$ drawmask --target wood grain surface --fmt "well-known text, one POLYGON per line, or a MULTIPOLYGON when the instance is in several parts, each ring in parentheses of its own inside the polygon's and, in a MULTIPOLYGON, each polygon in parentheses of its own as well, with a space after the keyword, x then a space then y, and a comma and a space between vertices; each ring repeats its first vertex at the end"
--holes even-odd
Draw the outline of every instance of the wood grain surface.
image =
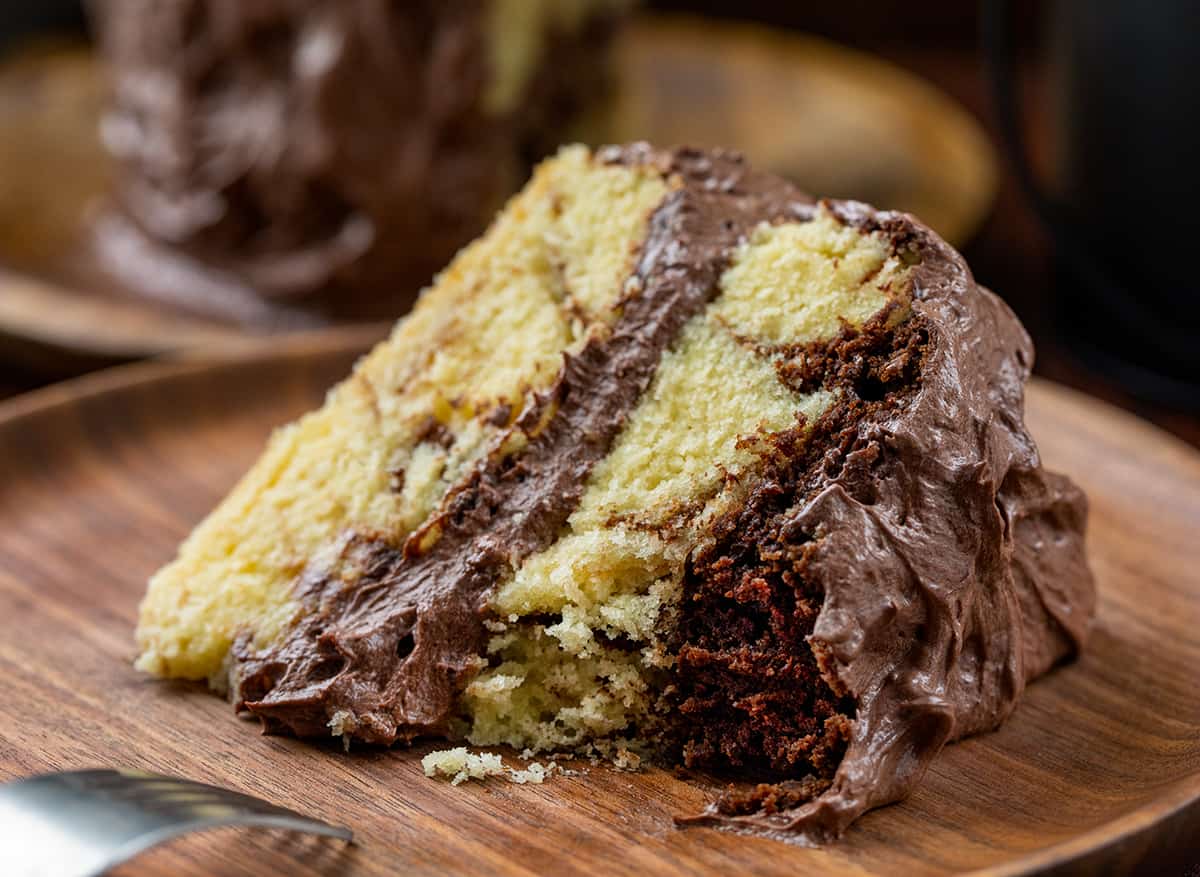
MULTIPOLYGON (((617 48, 618 87, 614 104, 579 132, 579 138, 599 142, 645 139, 665 145, 685 143, 743 149, 759 166, 790 176, 814 194, 858 199, 915 212, 953 243, 962 243, 983 220, 995 190, 995 166, 989 143, 976 122, 937 90, 886 62, 818 39, 778 35, 759 28, 650 17, 634 23, 617 48)), ((106 98, 100 64, 81 46, 40 45, 9 58, 0 67, 0 356, 51 369, 55 357, 71 356, 73 368, 185 349, 215 349, 243 335, 243 330, 167 308, 122 291, 89 254, 87 223, 110 185, 110 166, 99 144, 98 122, 106 98)))
POLYGON ((147 768, 232 786, 355 828, 359 843, 350 846, 228 829, 173 843, 120 870, 121 874, 658 874, 944 874, 978 870, 990 874, 1130 872, 1169 874, 1200 833, 1200 455, 1151 427, 1070 391, 1036 382, 1029 393, 1029 420, 1050 465, 1076 477, 1091 496, 1090 552, 1102 591, 1098 622, 1087 654, 1032 686, 1011 720, 1001 730, 948 747, 909 801, 867 814, 839 843, 816 851, 704 829, 675 830, 671 816, 701 807, 707 792, 660 769, 631 774, 595 767, 533 787, 496 782, 455 787, 423 777, 418 757, 430 748, 342 751, 259 734, 255 725, 235 718, 228 704, 195 686, 154 681, 132 670, 132 632, 143 583, 258 454, 270 429, 317 403, 326 388, 348 371, 362 338, 299 341, 218 364, 195 362, 133 366, 62 385, 0 405, 0 780, 52 769, 105 765, 147 768))

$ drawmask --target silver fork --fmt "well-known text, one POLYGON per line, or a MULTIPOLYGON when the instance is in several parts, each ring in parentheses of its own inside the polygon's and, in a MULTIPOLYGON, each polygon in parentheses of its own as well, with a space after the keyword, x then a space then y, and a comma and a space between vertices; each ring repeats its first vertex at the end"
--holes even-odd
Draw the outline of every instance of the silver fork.
POLYGON ((275 828, 327 836, 352 841, 352 831, 300 815, 257 798, 212 785, 140 771, 95 769, 43 774, 0 786, 0 872, 8 877, 93 877, 159 843, 189 832, 223 826, 251 826, 275 828))

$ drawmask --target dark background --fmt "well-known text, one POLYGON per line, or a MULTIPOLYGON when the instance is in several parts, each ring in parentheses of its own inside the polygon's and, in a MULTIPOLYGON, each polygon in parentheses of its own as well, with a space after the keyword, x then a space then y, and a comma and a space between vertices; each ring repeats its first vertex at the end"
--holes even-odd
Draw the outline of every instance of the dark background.
MULTIPOLYGON (((843 0, 829 5, 780 0, 648 0, 651 8, 750 20, 813 33, 880 55, 938 85, 976 116, 994 138, 997 132, 978 42, 978 4, 965 0, 924 0, 920 4, 898 0, 843 0)), ((1027 203, 1007 162, 1000 158, 1000 185, 993 211, 975 238, 963 250, 978 279, 1001 294, 1018 313, 1035 339, 1038 350, 1037 372, 1045 377, 1069 384, 1131 410, 1200 447, 1200 412, 1177 410, 1140 400, 1101 373, 1087 368, 1070 353, 1053 318, 1058 294, 1051 243, 1027 203)), ((1034 165, 1045 169, 1054 150, 1046 117, 1049 81, 1042 53, 1042 16, 1047 3, 1016 1, 1014 18, 1019 44, 1020 88, 1030 149, 1034 165)), ((0 3, 0 48, 33 27, 81 28, 83 20, 78 3, 70 0, 0 3)), ((37 385, 38 377, 0 370, 0 395, 37 385)))

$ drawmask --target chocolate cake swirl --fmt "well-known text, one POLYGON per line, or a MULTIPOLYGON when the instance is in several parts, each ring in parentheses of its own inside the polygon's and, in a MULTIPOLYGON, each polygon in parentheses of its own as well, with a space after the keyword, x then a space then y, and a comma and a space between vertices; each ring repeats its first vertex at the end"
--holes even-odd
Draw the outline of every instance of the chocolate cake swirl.
POLYGON ((1026 684, 1083 647, 1096 598, 1083 550, 1087 501, 1068 480, 1044 471, 1021 414, 1033 356, 1028 336, 1001 300, 976 285, 963 259, 914 218, 849 202, 816 202, 785 182, 750 170, 736 154, 635 146, 567 152, 546 166, 482 242, 459 257, 410 319, 313 416, 277 438, 265 459, 153 583, 143 611, 144 667, 173 675, 228 674, 235 702, 275 731, 384 744, 431 735, 541 749, 595 751, 632 746, 661 759, 713 770, 776 776, 778 784, 720 798, 702 814, 679 820, 818 843, 838 836, 864 810, 904 798, 946 742, 995 727, 1013 710, 1026 684), (281 521, 270 518, 315 494, 288 483, 324 466, 332 433, 349 421, 356 439, 407 422, 381 449, 344 438, 346 458, 388 461, 385 513, 343 513, 380 498, 355 491, 377 468, 318 488, 338 495, 329 512, 281 521), (493 305, 505 295, 529 346, 561 330, 561 360, 535 359, 496 392, 481 390, 506 335, 475 343, 507 313, 493 305), (264 612, 277 626, 240 615, 240 594, 224 583, 248 569, 273 571, 264 612), (226 588, 206 595, 204 630, 175 633, 179 588, 199 589, 226 588), (248 555, 238 541, 261 530, 291 547, 248 555), (482 370, 452 386, 433 375, 458 374, 478 360, 482 370), (251 528, 240 517, 246 508, 268 510, 251 528), (461 346, 470 356, 438 371, 461 346))
POLYGON ((601 161, 658 164, 663 173, 678 174, 684 183, 655 211, 635 272, 619 305, 621 314, 610 332, 594 338, 576 355, 568 354, 553 386, 522 414, 470 477, 446 497, 439 512, 409 537, 399 551, 350 539, 336 566, 356 572, 353 582, 312 569, 300 586, 303 621, 263 654, 237 646, 236 698, 240 706, 263 718, 270 727, 308 736, 327 733, 330 717, 341 712, 354 717, 350 732, 366 742, 383 743, 446 732, 458 698, 484 650, 487 597, 498 581, 533 553, 553 543, 579 502, 592 467, 604 456, 650 382, 661 357, 687 321, 717 294, 719 276, 735 243, 761 220, 795 218, 810 199, 768 176, 747 173, 739 160, 689 151, 664 156, 641 146, 601 153, 601 161))

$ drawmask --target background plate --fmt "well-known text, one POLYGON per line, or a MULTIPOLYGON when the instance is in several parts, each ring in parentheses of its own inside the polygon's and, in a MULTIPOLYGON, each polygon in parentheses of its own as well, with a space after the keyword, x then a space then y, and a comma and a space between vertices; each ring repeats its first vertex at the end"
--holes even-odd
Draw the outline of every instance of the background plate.
MULTIPOLYGON (((779 35, 765 29, 681 18, 639 19, 624 36, 617 49, 618 95, 610 111, 590 121, 579 137, 601 143, 645 139, 664 145, 684 143, 741 148, 760 166, 790 176, 815 195, 854 198, 914 212, 954 244, 963 244, 984 217, 995 190, 992 150, 976 122, 954 102, 918 78, 874 57, 814 38, 779 35)), ((0 356, 68 374, 103 363, 185 349, 214 349, 240 337, 243 331, 129 296, 106 280, 88 255, 85 221, 108 187, 110 171, 96 132, 106 93, 103 77, 91 52, 79 47, 44 45, 28 49, 0 64, 0 262, 0 356)))
POLYGON ((0 780, 51 769, 106 765, 146 768, 236 787, 355 828, 360 844, 352 847, 227 831, 182 841, 148 855, 123 874, 420 874, 732 874, 946 874, 981 869, 991 874, 1124 872, 1139 862, 1159 875, 1200 836, 1200 455, 1150 426, 1070 391, 1035 382, 1029 392, 1029 420, 1049 465, 1076 478, 1091 496, 1090 550, 1102 594, 1094 637, 1081 660, 1034 684, 1003 729, 948 747, 909 801, 869 813, 837 844, 815 851, 703 829, 675 830, 671 815, 700 808, 706 792, 658 769, 632 775, 598 767, 536 787, 495 783, 454 788, 422 777, 418 758, 429 748, 342 751, 259 734, 255 725, 235 719, 228 704, 194 686, 158 682, 134 673, 132 632, 144 581, 256 457, 270 429, 318 403, 327 387, 346 373, 363 342, 345 337, 287 342, 278 352, 246 355, 222 364, 186 363, 133 366, 45 390, 0 407, 0 780))

